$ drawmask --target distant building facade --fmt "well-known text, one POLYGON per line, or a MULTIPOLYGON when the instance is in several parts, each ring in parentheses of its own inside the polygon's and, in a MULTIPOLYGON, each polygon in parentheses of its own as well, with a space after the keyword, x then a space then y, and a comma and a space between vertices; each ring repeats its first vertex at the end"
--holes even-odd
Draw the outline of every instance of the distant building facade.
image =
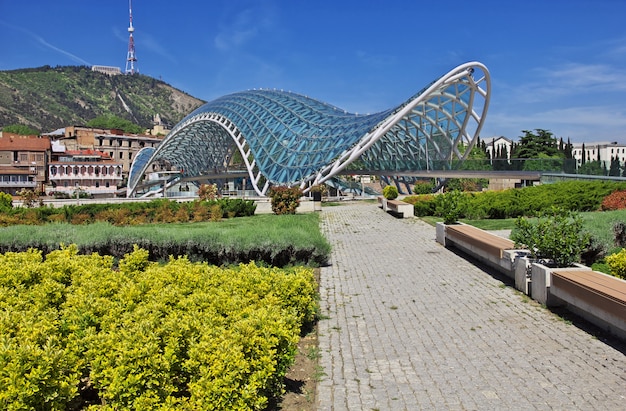
POLYGON ((485 145, 486 151, 489 157, 493 159, 498 152, 503 152, 506 148, 507 159, 511 159, 511 153, 513 144, 512 140, 506 137, 502 136, 495 137, 486 138, 482 140, 485 145))
POLYGON ((61 192, 73 196, 79 190, 96 197, 109 197, 114 195, 123 178, 122 173, 122 164, 111 159, 108 154, 97 150, 62 150, 55 149, 49 164, 49 184, 47 188, 48 194, 52 192, 61 192))
POLYGON ((95 65, 91 67, 92 72, 93 71, 98 72, 112 76, 114 75, 118 75, 122 74, 121 70, 119 67, 109 66, 95 65))
POLYGON ((78 126, 70 126, 65 128, 63 135, 59 140, 68 150, 98 150, 108 154, 111 160, 114 160, 122 164, 122 173, 125 178, 128 174, 134 157, 138 151, 145 147, 150 147, 155 148, 161 143, 163 136, 145 135, 135 135, 125 134, 122 130, 110 129, 111 130, 78 126))
POLYGON ((608 169, 612 160, 616 158, 623 165, 626 161, 626 145, 615 142, 598 142, 594 143, 574 143, 572 153, 573 157, 576 161, 577 167, 583 164, 583 152, 584 156, 585 162, 600 161, 600 164, 608 169))
POLYGON ((23 189, 29 189, 37 191, 43 191, 47 178, 47 164, 50 152, 51 144, 49 138, 37 136, 24 136, 5 132, 0 134, 0 191, 14 195, 23 189))

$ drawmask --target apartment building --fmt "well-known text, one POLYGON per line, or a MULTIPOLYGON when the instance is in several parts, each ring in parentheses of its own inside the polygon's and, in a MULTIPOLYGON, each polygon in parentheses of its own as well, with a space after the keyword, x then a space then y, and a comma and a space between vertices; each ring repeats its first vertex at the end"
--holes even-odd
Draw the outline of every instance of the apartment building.
POLYGON ((4 132, 0 134, 0 191, 14 195, 23 189, 29 189, 37 191, 43 191, 47 178, 47 162, 51 147, 50 139, 46 137, 34 136, 25 136, 4 132))
POLYGON ((574 159, 576 159, 578 167, 582 164, 583 152, 584 151, 585 162, 594 161, 600 161, 602 165, 608 169, 613 158, 617 158, 622 165, 626 162, 626 145, 615 142, 597 142, 595 143, 574 143, 572 152, 574 159))
POLYGON ((63 146, 54 145, 51 160, 48 165, 49 182, 46 192, 61 192, 71 196, 76 195, 77 189, 95 197, 113 197, 123 180, 122 171, 122 163, 112 160, 107 153, 92 149, 80 150, 65 150, 63 146))
POLYGON ((110 130, 76 126, 69 126, 64 129, 63 136, 58 139, 69 150, 97 150, 108 154, 111 160, 114 160, 122 164, 123 177, 127 177, 133 160, 138 151, 145 147, 157 147, 163 139, 163 135, 134 135, 126 134, 121 130, 112 129, 110 130))

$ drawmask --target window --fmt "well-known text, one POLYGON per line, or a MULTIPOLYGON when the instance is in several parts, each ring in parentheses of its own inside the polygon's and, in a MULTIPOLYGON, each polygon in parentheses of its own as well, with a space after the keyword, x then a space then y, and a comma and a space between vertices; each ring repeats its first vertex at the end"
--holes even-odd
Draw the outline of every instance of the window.
POLYGON ((119 152, 119 158, 122 159, 123 159, 123 152, 119 152))
POLYGON ((131 160, 132 160, 132 152, 129 152, 128 155, 128 159, 131 160))

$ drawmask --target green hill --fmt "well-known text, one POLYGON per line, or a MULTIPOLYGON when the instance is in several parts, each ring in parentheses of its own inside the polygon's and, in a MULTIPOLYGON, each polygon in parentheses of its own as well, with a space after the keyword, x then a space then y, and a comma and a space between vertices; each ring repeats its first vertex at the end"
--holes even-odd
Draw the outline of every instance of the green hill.
POLYGON ((84 125, 90 120, 103 115, 115 115, 147 128, 152 127, 153 116, 158 113, 163 123, 171 127, 204 102, 181 91, 160 80, 140 74, 111 76, 98 72, 93 72, 89 66, 45 66, 38 68, 0 71, 0 128, 14 124, 28 125, 42 132, 47 132, 70 125, 84 125))

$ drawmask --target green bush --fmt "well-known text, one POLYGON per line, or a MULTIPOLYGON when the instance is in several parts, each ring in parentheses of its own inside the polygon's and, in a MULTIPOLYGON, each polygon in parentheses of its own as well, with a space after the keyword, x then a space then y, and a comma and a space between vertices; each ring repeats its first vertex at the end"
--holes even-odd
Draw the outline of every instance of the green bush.
POLYGON ((3 192, 0 192, 0 212, 5 212, 10 211, 13 207, 12 201, 13 199, 11 195, 3 192))
POLYGON ((420 217, 426 216, 430 216, 434 215, 435 209, 435 195, 429 194, 424 195, 407 196, 402 201, 412 204, 414 207, 414 215, 420 217))
POLYGON ((297 187, 276 186, 270 188, 269 195, 271 202, 272 211, 277 215, 290 214, 295 214, 301 198, 302 196, 302 190, 297 187))
POLYGON ((583 231, 583 220, 576 212, 554 208, 550 212, 533 221, 519 216, 515 223, 515 227, 510 236, 517 246, 525 247, 530 251, 533 258, 550 260, 556 267, 568 267, 580 261, 581 254, 590 243, 591 239, 589 234, 583 231))
POLYGON ((435 215, 443 218, 445 224, 451 224, 456 223, 463 214, 465 203, 465 197, 463 193, 457 190, 451 191, 441 194, 440 194, 435 197, 435 215))
MULTIPOLYGON (((489 191, 466 194, 466 205, 460 217, 498 219, 538 216, 554 207, 578 212, 599 210, 604 198, 619 189, 626 189, 626 183, 622 182, 600 181, 569 181, 550 184, 545 184, 517 189, 509 189, 501 191, 489 191)), ((434 209, 432 215, 437 215, 434 209)))
MULTIPOLYGON (((64 222, 80 224, 89 224, 99 221, 105 221, 115 225, 134 225, 150 223, 167 223, 180 221, 182 215, 185 215, 185 221, 210 221, 210 209, 216 204, 220 206, 226 218, 249 216, 254 215, 256 207, 255 201, 251 200, 222 198, 206 201, 197 200, 192 202, 180 203, 167 199, 158 199, 146 202, 127 203, 99 204, 65 205, 61 208, 47 207, 32 208, 36 213, 28 215, 29 210, 22 208, 8 209, 4 210, 5 216, 0 216, 0 225, 4 226, 16 223, 41 225, 52 222, 64 222)), ((4 212, 0 207, 0 213, 4 212)))
POLYGON ((385 199, 389 200, 393 200, 397 198, 399 194, 398 190, 395 186, 391 185, 388 185, 383 188, 383 195, 385 199))
POLYGON ((428 180, 419 180, 415 183, 413 188, 413 192, 418 195, 423 194, 432 194, 434 189, 435 189, 435 185, 434 181, 432 179, 428 180))

